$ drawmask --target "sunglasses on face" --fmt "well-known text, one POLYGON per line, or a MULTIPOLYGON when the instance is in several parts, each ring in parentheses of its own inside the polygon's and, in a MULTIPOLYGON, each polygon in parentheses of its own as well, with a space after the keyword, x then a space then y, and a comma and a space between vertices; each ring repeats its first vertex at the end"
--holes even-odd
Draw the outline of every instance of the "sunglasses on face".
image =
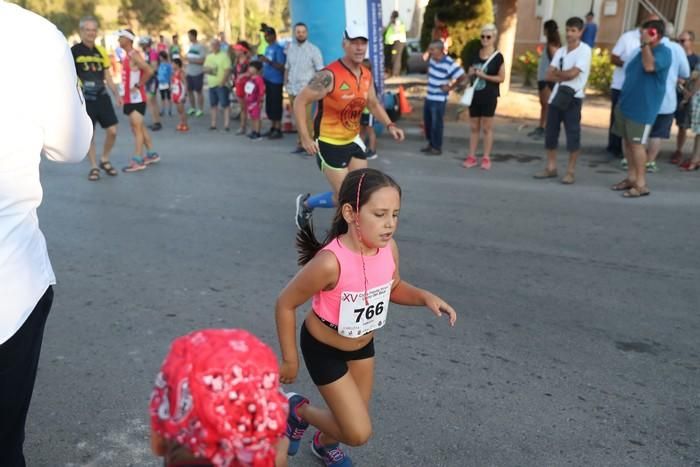
POLYGON ((483 33, 480 37, 482 38, 480 39, 490 39, 493 37, 490 35, 483 35, 483 33))
POLYGON ((690 42, 690 39, 689 39, 681 38, 683 39, 680 39, 677 41, 681 43, 690 42))

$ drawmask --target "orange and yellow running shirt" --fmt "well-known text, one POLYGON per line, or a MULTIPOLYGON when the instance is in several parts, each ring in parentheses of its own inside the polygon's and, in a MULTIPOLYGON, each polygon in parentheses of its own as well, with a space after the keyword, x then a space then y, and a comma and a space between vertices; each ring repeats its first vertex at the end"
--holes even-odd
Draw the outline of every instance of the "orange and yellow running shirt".
POLYGON ((324 68, 333 74, 333 89, 319 102, 314 124, 315 136, 321 141, 335 145, 343 145, 351 143, 359 135, 361 114, 367 105, 368 96, 372 85, 372 74, 365 66, 360 66, 360 74, 359 78, 339 59, 324 68))

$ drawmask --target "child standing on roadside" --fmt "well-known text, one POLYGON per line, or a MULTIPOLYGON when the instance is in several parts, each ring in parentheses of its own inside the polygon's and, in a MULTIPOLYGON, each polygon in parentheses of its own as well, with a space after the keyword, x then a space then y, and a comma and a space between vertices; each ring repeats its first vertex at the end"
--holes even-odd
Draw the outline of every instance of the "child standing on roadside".
POLYGON ((250 47, 248 43, 244 41, 239 41, 233 48, 235 55, 235 63, 233 76, 234 82, 234 90, 240 106, 240 127, 236 134, 242 135, 247 133, 247 122, 248 116, 245 101, 245 92, 244 88, 249 76, 247 72, 250 59, 250 47))
POLYGON ((248 67, 248 79, 244 86, 246 109, 248 116, 250 117, 252 130, 248 137, 256 141, 262 138, 260 133, 261 127, 261 113, 262 105, 265 94, 265 85, 261 76, 262 64, 260 61, 252 61, 248 67))
POLYGON ((177 131, 182 132, 187 132, 189 129, 187 121, 187 115, 185 111, 184 104, 186 100, 186 91, 183 68, 183 64, 180 58, 173 59, 174 69, 172 80, 172 102, 175 103, 179 116, 180 122, 176 128, 177 131))

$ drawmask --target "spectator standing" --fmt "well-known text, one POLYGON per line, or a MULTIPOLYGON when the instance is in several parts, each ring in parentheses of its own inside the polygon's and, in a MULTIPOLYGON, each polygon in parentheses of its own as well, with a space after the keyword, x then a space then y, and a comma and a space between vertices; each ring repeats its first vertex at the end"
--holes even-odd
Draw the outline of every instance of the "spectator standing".
MULTIPOLYGON (((678 92, 678 109, 675 115, 676 121, 678 128, 676 150, 673 154, 671 160, 672 164, 680 164, 683 158, 683 148, 685 144, 687 136, 687 131, 691 126, 692 104, 692 96, 689 92, 692 86, 691 80, 679 83, 678 92)), ((679 44, 683 47, 689 66, 691 73, 696 69, 700 58, 694 52, 694 45, 695 35, 693 31, 685 31, 679 35, 678 40, 679 44)))
POLYGON ((224 31, 220 32, 219 31, 218 37, 220 45, 220 50, 221 50, 227 53, 229 52, 229 44, 226 39, 226 35, 224 31))
POLYGON ((266 33, 269 27, 266 23, 261 23, 259 34, 259 43, 257 47, 257 55, 263 56, 269 44, 266 39, 266 33))
MULTIPOLYGON (((308 40, 308 29, 305 23, 297 23, 294 27, 294 39, 287 48, 285 70, 285 80, 286 88, 290 101, 290 105, 293 109, 295 98, 310 81, 317 72, 323 69, 323 61, 320 49, 308 40)), ((307 125, 308 128, 312 128, 312 104, 306 105, 307 125)), ((306 152, 301 143, 299 134, 298 134, 296 148, 292 152, 296 154, 300 154, 306 152)))
POLYGON ((265 111, 271 123, 270 131, 265 135, 272 139, 278 139, 283 137, 281 129, 281 124, 283 105, 283 92, 284 74, 286 58, 283 47, 277 41, 276 32, 274 28, 268 27, 265 32, 265 39, 268 44, 265 54, 259 58, 263 63, 263 78, 265 82, 265 111))
POLYGON ((93 17, 86 17, 80 20, 79 27, 81 42, 71 48, 76 70, 84 95, 87 112, 94 124, 98 122, 105 131, 105 138, 102 156, 98 167, 94 138, 88 152, 88 157, 91 167, 88 177, 90 181, 100 180, 100 168, 111 176, 115 176, 119 173, 112 165, 110 161, 110 154, 116 140, 118 120, 109 96, 106 91, 108 87, 115 97, 117 105, 121 107, 121 101, 117 87, 114 82, 110 73, 111 60, 104 49, 95 43, 98 31, 98 21, 93 17))
POLYGON ((433 41, 440 40, 443 44, 443 53, 447 55, 452 44, 452 40, 450 36, 449 30, 444 19, 442 15, 438 13, 435 15, 434 26, 431 35, 433 41))
POLYGON ((390 21, 384 33, 384 39, 385 45, 390 51, 391 63, 390 76, 398 76, 401 74, 402 64, 402 59, 403 51, 405 47, 407 39, 406 34, 406 27, 399 17, 399 12, 395 10, 391 14, 390 21))
POLYGON ((544 137, 547 112, 549 104, 548 102, 555 84, 554 82, 546 81, 545 77, 553 57, 556 52, 561 46, 561 39, 556 21, 549 20, 544 23, 543 28, 544 34, 546 38, 546 42, 538 61, 537 81, 540 105, 540 113, 539 126, 527 135, 537 139, 544 137))
POLYGON ((586 20, 583 31, 581 41, 586 44, 592 49, 596 46, 595 45, 598 29, 598 25, 594 21, 594 14, 591 10, 586 16, 586 20))
POLYGON ((248 66, 246 74, 244 87, 246 112, 251 121, 252 132, 247 136, 252 140, 256 141, 261 139, 261 121, 262 105, 265 95, 265 83, 261 76, 262 68, 262 63, 258 61, 252 61, 248 66))
POLYGON ((250 60, 250 45, 245 41, 239 41, 233 48, 235 56, 235 62, 233 66, 234 84, 235 94, 239 103, 240 109, 240 127, 236 134, 241 135, 246 134, 247 126, 247 113, 245 99, 245 84, 248 78, 247 70, 250 60))
MULTIPOLYGON (((157 73, 153 73, 146 83, 145 87, 147 95, 147 100, 148 106, 152 119, 152 124, 149 128, 153 131, 158 131, 162 129, 162 125, 160 117, 160 112, 158 102, 158 80, 157 73)), ((152 70, 157 71, 159 63, 159 55, 155 47, 153 46, 151 37, 145 36, 139 39, 139 44, 144 54, 146 62, 152 70)))
POLYGON ((211 53, 207 55, 203 69, 207 76, 207 82, 209 90, 209 98, 211 117, 210 130, 217 130, 217 121, 218 109, 222 108, 224 131, 230 131, 230 114, 229 87, 226 85, 231 72, 231 62, 228 53, 222 50, 221 51, 219 39, 213 39, 210 44, 211 49, 211 53))
POLYGON ((428 144, 420 150, 427 155, 438 156, 442 154, 443 133, 444 125, 444 116, 449 92, 458 85, 466 82, 467 78, 462 67, 457 64, 452 58, 445 54, 445 44, 441 39, 431 41, 428 51, 430 57, 428 71, 428 81, 427 94, 424 103, 423 121, 425 134, 428 144))
POLYGON ((560 131, 563 122, 565 130, 569 157, 566 175, 560 181, 564 184, 573 184, 575 180, 575 168, 581 145, 581 116, 582 102, 585 95, 585 88, 590 71, 592 51, 588 45, 580 41, 584 25, 582 18, 572 17, 566 21, 566 37, 567 45, 559 49, 554 55, 546 76, 546 80, 556 82, 550 98, 545 133, 545 148, 547 152, 547 161, 545 169, 533 177, 537 179, 557 178, 558 174, 557 169, 557 150, 560 131))
POLYGON ((203 66, 206 55, 206 51, 203 45, 199 43, 197 39, 198 33, 196 29, 192 29, 188 31, 188 36, 190 43, 190 47, 187 53, 187 64, 186 71, 187 89, 189 96, 190 107, 187 113, 199 117, 203 115, 204 102, 203 93, 203 85, 204 75, 203 66))
POLYGON ((172 116, 171 82, 173 73, 173 67, 168 57, 168 53, 162 50, 159 54, 159 63, 157 71, 157 75, 158 87, 161 99, 162 107, 160 114, 163 115, 167 106, 169 116, 172 116))
POLYGON ((181 58, 181 49, 179 43, 179 38, 178 34, 174 34, 173 36, 172 34, 172 44, 170 45, 169 52, 170 59, 173 60, 177 58, 181 58))
POLYGON ((475 155, 482 129, 484 136, 484 146, 481 169, 490 171, 491 165, 490 156, 493 144, 493 119, 499 95, 499 84, 505 80, 504 58, 501 53, 497 51, 495 47, 497 32, 495 25, 488 24, 482 27, 480 38, 481 42, 481 47, 471 59, 469 65, 469 77, 474 79, 474 93, 472 102, 469 108, 471 133, 470 140, 470 151, 462 166, 466 168, 475 167, 478 163, 475 155))
POLYGON ((42 153, 53 162, 80 162, 89 150, 93 132, 93 125, 87 113, 78 82, 74 60, 64 36, 47 20, 12 3, 0 2, 0 29, 11 38, 23 38, 23 47, 8 47, 3 50, 3 58, 14 67, 0 74, 0 101, 5 109, 22 109, 18 112, 0 111, 0 253, 0 464, 4 467, 25 467, 23 449, 26 419, 36 378, 45 324, 52 304, 55 279, 43 234, 39 228, 37 209, 43 201, 39 167, 42 153), (36 69, 37 63, 41 64, 41 73, 26 73, 21 71, 36 69))
MULTIPOLYGON (((612 130, 614 126, 615 116, 615 111, 625 79, 624 65, 638 52, 641 45, 640 39, 641 35, 641 24, 639 27, 622 34, 611 51, 611 61, 615 66, 612 79, 610 95, 611 101, 611 106, 610 127, 607 147, 607 151, 614 157, 623 158, 623 148, 622 139, 615 134, 612 130)), ((647 20, 659 19, 657 16, 650 15, 647 20)), ((626 161, 623 159, 623 167, 626 161)))
POLYGON ((161 34, 160 36, 159 34, 159 41, 156 47, 156 49, 159 55, 160 55, 161 52, 165 52, 167 54, 168 50, 168 46, 166 42, 165 36, 161 34))
POLYGON ((670 139, 674 116, 678 108, 678 99, 677 92, 679 80, 686 81, 690 79, 690 69, 687 57, 683 47, 677 43, 672 41, 667 37, 663 37, 661 43, 672 51, 672 59, 667 78, 664 96, 659 112, 653 125, 650 133, 647 151, 646 171, 653 174, 659 170, 656 161, 661 148, 661 139, 670 139))
POLYGON ((181 132, 185 132, 189 131, 187 120, 187 115, 184 106, 186 98, 186 85, 182 59, 178 58, 173 58, 173 69, 171 93, 172 101, 176 106, 179 116, 180 121, 176 128, 177 131, 181 132))
POLYGON ((618 105, 615 110, 615 119, 614 132, 624 140, 625 150, 628 160, 628 173, 627 178, 611 187, 614 191, 624 191, 623 197, 636 198, 650 194, 646 181, 646 170, 645 166, 647 159, 645 148, 653 124, 658 114, 663 100, 668 72, 672 62, 672 51, 660 42, 664 35, 665 24, 660 20, 652 20, 643 23, 641 38, 642 50, 631 59, 625 68, 625 78, 618 105))

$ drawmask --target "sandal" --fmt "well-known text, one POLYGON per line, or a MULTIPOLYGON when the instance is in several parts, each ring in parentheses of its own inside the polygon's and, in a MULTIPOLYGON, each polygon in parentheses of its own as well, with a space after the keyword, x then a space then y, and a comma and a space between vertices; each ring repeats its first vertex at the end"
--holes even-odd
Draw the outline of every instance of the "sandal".
POLYGON ((680 168, 681 171, 687 172, 696 171, 700 169, 700 163, 692 163, 692 162, 687 165, 680 168))
POLYGON ((635 187, 634 183, 633 183, 627 179, 624 179, 624 180, 610 187, 612 191, 622 191, 629 190, 635 187))
POLYGON ((624 192, 622 196, 625 198, 637 198, 651 195, 650 194, 650 190, 645 187, 633 187, 628 190, 624 192))
POLYGON ((89 173, 88 178, 88 180, 93 181, 98 181, 100 178, 100 170, 97 168, 92 168, 89 173))
POLYGON ((107 162, 100 162, 99 167, 107 173, 108 175, 113 176, 117 176, 118 172, 112 165, 109 161, 105 161, 107 162))

